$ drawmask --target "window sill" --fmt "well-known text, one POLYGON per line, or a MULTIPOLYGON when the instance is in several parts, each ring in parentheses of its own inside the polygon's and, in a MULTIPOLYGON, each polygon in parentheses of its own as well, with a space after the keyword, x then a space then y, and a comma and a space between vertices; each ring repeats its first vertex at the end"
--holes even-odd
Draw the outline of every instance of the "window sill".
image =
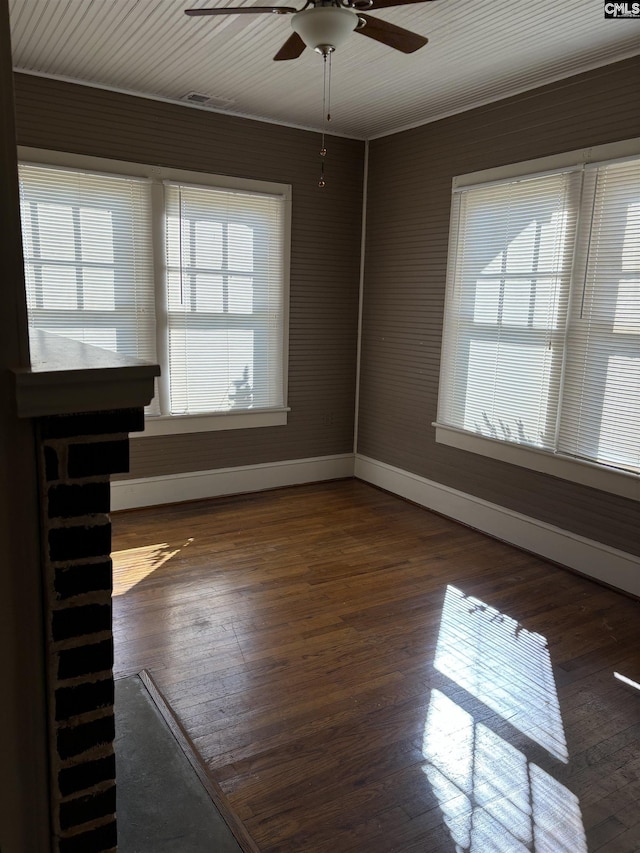
POLYGON ((140 437, 207 432, 225 430, 255 428, 286 425, 289 408, 261 410, 243 412, 173 416, 149 416, 145 418, 145 428, 143 433, 139 433, 136 437, 140 437))
POLYGON ((435 422, 436 442, 523 467, 624 497, 636 501, 640 501, 640 476, 582 460, 557 455, 540 449, 481 436, 435 422))

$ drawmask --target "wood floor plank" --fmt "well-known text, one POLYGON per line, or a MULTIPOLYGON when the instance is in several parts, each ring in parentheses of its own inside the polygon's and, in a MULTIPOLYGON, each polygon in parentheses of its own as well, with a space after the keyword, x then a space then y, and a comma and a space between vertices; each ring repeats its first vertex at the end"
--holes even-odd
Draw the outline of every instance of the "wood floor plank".
POLYGON ((122 513, 114 515, 114 633, 117 675, 148 669, 217 783, 263 853, 522 853, 631 853, 640 849, 640 699, 639 602, 357 481, 343 481, 122 513))

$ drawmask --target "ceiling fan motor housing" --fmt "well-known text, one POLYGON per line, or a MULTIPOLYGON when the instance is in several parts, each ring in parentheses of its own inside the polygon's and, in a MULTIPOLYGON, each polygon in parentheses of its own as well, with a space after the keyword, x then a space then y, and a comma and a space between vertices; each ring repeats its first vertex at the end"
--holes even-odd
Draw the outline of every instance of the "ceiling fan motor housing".
POLYGON ((331 49, 335 49, 345 43, 359 22, 358 15, 349 9, 333 6, 318 6, 301 11, 293 16, 291 22, 292 29, 300 36, 306 46, 323 53, 331 49))

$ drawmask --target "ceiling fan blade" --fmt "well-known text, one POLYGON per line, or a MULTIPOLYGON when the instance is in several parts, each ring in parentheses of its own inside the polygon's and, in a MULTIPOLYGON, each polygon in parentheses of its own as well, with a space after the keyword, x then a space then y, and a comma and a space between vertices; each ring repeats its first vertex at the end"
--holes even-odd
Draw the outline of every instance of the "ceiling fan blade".
POLYGON ((431 2, 433 0, 373 0, 373 4, 370 8, 374 10, 396 6, 427 2, 431 2))
POLYGON ((366 25, 360 29, 356 29, 355 32, 373 39, 404 53, 412 53, 427 44, 427 38, 392 24, 386 21, 374 18, 359 11, 358 16, 366 21, 366 25))
POLYGON ((222 7, 214 8, 192 9, 185 10, 185 14, 189 16, 206 16, 221 15, 244 14, 266 13, 281 14, 293 14, 298 11, 295 7, 273 6, 245 6, 243 7, 222 7))
POLYGON ((296 59, 302 54, 306 46, 303 40, 295 31, 287 40, 274 57, 273 57, 275 61, 296 59))

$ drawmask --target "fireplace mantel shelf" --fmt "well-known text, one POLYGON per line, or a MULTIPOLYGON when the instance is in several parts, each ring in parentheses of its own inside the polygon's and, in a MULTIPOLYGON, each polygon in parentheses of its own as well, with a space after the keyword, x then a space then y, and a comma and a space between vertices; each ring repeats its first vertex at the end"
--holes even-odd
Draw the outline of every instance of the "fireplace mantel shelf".
POLYGON ((150 402, 154 394, 154 378, 160 374, 159 365, 127 357, 63 337, 33 329, 30 333, 31 367, 14 370, 18 416, 23 417, 40 417, 54 415, 143 407, 150 402))

